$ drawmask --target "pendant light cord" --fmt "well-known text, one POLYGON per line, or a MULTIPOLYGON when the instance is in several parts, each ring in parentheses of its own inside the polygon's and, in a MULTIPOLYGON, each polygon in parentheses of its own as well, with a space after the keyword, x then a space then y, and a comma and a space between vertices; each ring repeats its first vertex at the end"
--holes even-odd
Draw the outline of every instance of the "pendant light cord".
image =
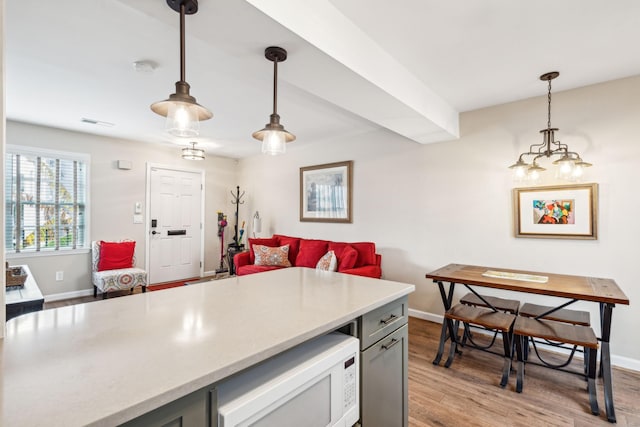
POLYGON ((273 115, 277 114, 277 68, 278 60, 276 57, 273 62, 274 62, 274 71, 273 76, 274 74, 273 95, 273 115))
POLYGON ((184 2, 181 2, 180 9, 180 81, 185 82, 185 6, 184 2))
POLYGON ((549 79, 548 82, 548 129, 552 128, 551 127, 551 79, 549 79))

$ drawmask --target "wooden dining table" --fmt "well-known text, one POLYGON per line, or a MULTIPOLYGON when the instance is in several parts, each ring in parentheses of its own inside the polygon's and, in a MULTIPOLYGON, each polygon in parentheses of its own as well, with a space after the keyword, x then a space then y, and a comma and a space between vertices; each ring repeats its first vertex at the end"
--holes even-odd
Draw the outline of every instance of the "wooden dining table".
MULTIPOLYGON (((451 308, 456 284, 460 284, 477 294, 473 287, 493 288, 530 294, 536 294, 567 299, 540 316, 547 315, 566 307, 578 301, 586 301, 599 304, 601 334, 599 338, 601 350, 600 355, 600 372, 603 379, 605 403, 607 418, 610 422, 616 422, 613 394, 610 349, 610 338, 613 308, 618 304, 629 305, 629 299, 613 279, 537 272, 492 267, 458 264, 450 264, 426 274, 426 279, 432 279, 438 286, 445 311, 451 308), (449 286, 446 290, 444 282, 449 282, 449 286)), ((447 319, 443 321, 442 340, 451 340, 455 335, 453 322, 447 319)), ((440 360, 434 360, 434 364, 438 364, 440 360)))

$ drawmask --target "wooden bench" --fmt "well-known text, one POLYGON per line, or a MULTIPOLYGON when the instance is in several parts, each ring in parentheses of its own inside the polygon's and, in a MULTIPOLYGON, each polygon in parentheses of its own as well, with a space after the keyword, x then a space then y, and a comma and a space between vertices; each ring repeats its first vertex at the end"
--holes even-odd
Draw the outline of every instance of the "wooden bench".
MULTIPOLYGON (((502 378, 500 383, 501 387, 505 387, 507 383, 511 367, 512 351, 512 343, 513 337, 512 326, 516 318, 514 314, 495 311, 489 309, 461 304, 457 304, 449 309, 445 314, 445 319, 455 320, 454 331, 458 332, 459 322, 481 326, 487 329, 495 330, 502 333, 504 353, 504 361, 502 378)), ((453 361, 459 343, 459 339, 455 333, 451 338, 451 344, 449 356, 444 367, 449 367, 453 361)))
MULTIPOLYGON (((519 312, 520 302, 517 300, 506 299, 495 297, 482 295, 482 298, 493 307, 500 311, 516 314, 519 312)), ((490 307, 475 294, 470 292, 460 299, 460 303, 471 306, 490 307)))
MULTIPOLYGON (((525 317, 546 319, 574 325, 590 326, 590 314, 586 311, 582 311, 566 309, 565 308, 554 310, 554 307, 528 303, 524 303, 518 314, 525 317)), ((567 346, 563 343, 553 342, 551 340, 537 341, 532 336, 531 342, 535 350, 536 342, 547 345, 559 348, 568 348, 571 352, 567 364, 571 361, 575 352, 580 351, 577 345, 567 346)), ((526 361, 529 349, 528 346, 524 348, 525 355, 524 356, 526 361)))
MULTIPOLYGON (((585 311, 572 310, 563 308, 552 312, 541 318, 577 325, 590 326, 590 316, 589 312, 585 311)), ((550 311, 553 310, 553 307, 533 304, 529 303, 525 303, 520 309, 518 314, 526 317, 537 318, 550 311)))
POLYGON ((527 353, 524 349, 529 337, 542 339, 570 344, 584 348, 584 359, 588 384, 589 400, 592 414, 599 415, 599 410, 596 395, 596 386, 595 382, 596 370, 596 361, 598 345, 597 337, 591 327, 566 323, 550 320, 538 320, 528 317, 518 316, 513 327, 513 333, 515 337, 518 364, 517 369, 517 378, 516 391, 522 393, 524 377, 524 365, 527 360, 527 353))
MULTIPOLYGON (((517 314, 521 303, 517 300, 507 299, 477 294, 470 292, 460 299, 460 303, 471 306, 492 308, 508 313, 517 314)), ((470 329, 470 325, 468 323, 464 323, 465 332, 461 344, 462 346, 467 345, 467 340, 475 347, 483 350, 487 350, 493 346, 498 335, 498 331, 494 330, 493 338, 488 345, 480 345, 473 341, 473 336, 470 329)))

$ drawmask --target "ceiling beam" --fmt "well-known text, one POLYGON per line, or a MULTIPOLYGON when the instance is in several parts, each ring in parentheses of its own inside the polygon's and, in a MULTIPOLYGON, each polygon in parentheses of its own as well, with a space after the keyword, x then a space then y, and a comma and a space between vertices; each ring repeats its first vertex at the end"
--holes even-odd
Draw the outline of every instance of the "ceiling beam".
POLYGON ((307 58, 299 58, 296 62, 302 66, 312 64, 320 67, 306 73, 292 72, 288 82, 345 109, 419 143, 431 143, 459 138, 458 112, 370 38, 327 0, 302 1, 298 0, 246 0, 253 6, 317 48, 318 52, 300 52, 307 58), (329 56, 333 61, 322 60, 321 56, 329 56), (333 86, 332 81, 339 80, 342 84, 333 86))

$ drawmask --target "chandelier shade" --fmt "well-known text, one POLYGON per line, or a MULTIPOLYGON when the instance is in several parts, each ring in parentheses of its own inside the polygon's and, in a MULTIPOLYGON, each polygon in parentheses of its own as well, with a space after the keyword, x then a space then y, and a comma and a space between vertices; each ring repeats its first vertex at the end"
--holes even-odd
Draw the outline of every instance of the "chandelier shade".
POLYGON ((285 153, 286 149, 286 143, 294 141, 296 137, 285 129, 280 122, 280 117, 277 113, 277 64, 286 60, 287 54, 285 49, 278 47, 269 47, 265 49, 265 58, 274 63, 273 101, 273 112, 270 116, 270 122, 262 129, 253 133, 252 137, 262 142, 262 154, 276 155, 285 153))
POLYGON ((195 98, 190 95, 190 86, 185 80, 185 14, 195 14, 198 9, 198 5, 197 0, 167 0, 167 4, 174 10, 180 13, 180 80, 175 83, 176 89, 175 93, 171 94, 168 99, 151 104, 151 110, 160 115, 166 117, 166 123, 165 128, 171 135, 182 137, 196 137, 199 133, 199 122, 205 120, 210 119, 213 115, 208 109, 198 104, 195 98))
POLYGON ((558 156, 556 160, 552 162, 557 168, 556 176, 561 179, 573 181, 579 180, 582 176, 585 168, 593 165, 584 161, 578 153, 570 150, 567 144, 562 143, 555 139, 555 132, 560 129, 551 127, 551 81, 559 76, 559 72, 554 71, 541 75, 540 80, 548 82, 547 105, 548 119, 547 124, 547 128, 540 131, 543 135, 543 142, 539 144, 534 144, 529 147, 529 151, 521 153, 517 161, 508 167, 514 171, 514 178, 518 181, 538 182, 540 179, 540 173, 547 170, 539 165, 536 160, 558 156), (524 159, 531 159, 529 163, 524 159))

